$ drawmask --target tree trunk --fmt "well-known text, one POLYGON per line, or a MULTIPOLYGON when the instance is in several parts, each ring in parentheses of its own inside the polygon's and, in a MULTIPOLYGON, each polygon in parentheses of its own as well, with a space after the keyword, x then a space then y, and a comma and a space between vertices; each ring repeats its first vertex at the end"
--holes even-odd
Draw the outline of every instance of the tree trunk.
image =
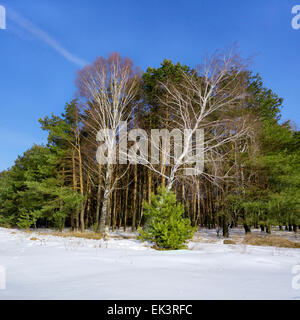
POLYGON ((134 183, 133 204, 132 221, 132 231, 136 231, 136 220, 137 202, 137 165, 134 165, 134 183))
POLYGON ((224 238, 228 238, 229 236, 229 230, 228 226, 229 226, 227 219, 228 218, 224 215, 222 219, 222 226, 223 236, 224 238))
POLYGON ((194 190, 193 201, 193 226, 196 226, 196 222, 197 218, 196 219, 197 203, 197 194, 196 190, 194 190))
POLYGON ((91 187, 89 175, 88 173, 87 186, 86 188, 87 192, 87 206, 86 213, 85 226, 88 227, 89 223, 89 221, 91 221, 91 191, 91 187))
POLYGON ((99 222, 98 232, 102 234, 106 233, 105 232, 105 229, 107 221, 107 214, 109 207, 109 190, 106 189, 104 193, 103 200, 102 208, 101 212, 101 216, 99 222))
MULTIPOLYGON (((73 188, 74 192, 77 192, 77 184, 76 167, 75 152, 73 148, 72 153, 72 166, 73 184, 73 188)), ((71 226, 73 232, 76 227, 77 231, 79 227, 78 214, 77 209, 76 212, 76 225, 75 227, 74 217, 74 213, 72 210, 71 217, 71 226)))
POLYGON ((116 226, 117 216, 116 207, 117 201, 116 194, 117 196, 116 190, 113 194, 113 207, 112 222, 112 230, 114 233, 116 226))
MULTIPOLYGON (((79 172, 80 188, 80 192, 83 197, 84 195, 83 176, 82 158, 81 153, 80 146, 78 149, 79 168, 79 172)), ((84 216, 85 214, 85 201, 83 201, 81 206, 80 217, 80 226, 81 232, 84 232, 85 228, 84 216)))
POLYGON ((111 190, 112 169, 112 165, 108 163, 105 176, 105 183, 104 181, 105 188, 104 192, 102 208, 101 213, 98 230, 101 234, 105 234, 105 228, 107 224, 107 219, 109 215, 108 213, 110 208, 109 205, 111 204, 109 203, 111 190))
POLYGON ((128 193, 129 185, 128 187, 129 181, 129 171, 128 169, 127 176, 126 185, 127 187, 125 193, 125 201, 124 218, 124 231, 126 231, 127 223, 128 207, 128 193))
POLYGON ((244 224, 244 229, 246 234, 247 234, 251 233, 251 229, 249 225, 245 223, 244 224))
POLYGON ((148 201, 150 205, 151 199, 151 194, 152 190, 151 192, 152 184, 152 173, 150 169, 148 167, 148 201))
POLYGON ((98 169, 98 184, 97 193, 96 216, 96 222, 97 230, 98 232, 99 224, 100 213, 101 205, 101 192, 102 184, 101 177, 102 179, 101 173, 102 175, 102 169, 101 164, 99 164, 98 169))

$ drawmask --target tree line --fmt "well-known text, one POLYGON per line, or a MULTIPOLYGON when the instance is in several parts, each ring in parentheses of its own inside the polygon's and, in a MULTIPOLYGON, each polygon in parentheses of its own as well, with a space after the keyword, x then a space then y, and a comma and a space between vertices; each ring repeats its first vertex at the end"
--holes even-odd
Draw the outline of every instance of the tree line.
MULTIPOLYGON (((194 68, 165 59, 158 68, 148 68, 144 73, 135 67, 132 61, 115 53, 106 58, 100 57, 93 63, 80 70, 76 76, 77 98, 67 103, 61 116, 51 115, 39 120, 42 129, 48 132, 48 145, 35 145, 18 158, 10 169, 0 173, 0 225, 5 226, 17 226, 21 228, 40 227, 53 227, 62 230, 66 227, 83 232, 88 228, 103 234, 107 228, 130 228, 134 231, 145 223, 145 208, 160 187, 165 186, 167 191, 175 194, 177 202, 183 206, 185 218, 190 220, 192 227, 198 226, 221 229, 226 238, 231 228, 242 225, 248 234, 252 228, 258 228, 270 234, 272 226, 296 232, 300 224, 300 132, 288 121, 280 124, 280 116, 283 100, 270 89, 265 87, 259 74, 253 74, 247 65, 236 53, 231 51, 211 55, 200 65, 194 68), (124 141, 118 135, 125 120, 128 124, 127 131, 141 128, 148 133, 153 129, 179 130, 188 142, 189 148, 182 147, 168 159, 163 147, 163 139, 157 141, 154 149, 148 146, 149 156, 156 149, 161 161, 154 164, 140 155, 138 139, 129 141, 131 153, 124 155, 123 161, 102 163, 96 160, 101 156, 111 161, 115 156, 115 148, 121 154, 124 141), (188 175, 184 174, 194 161, 193 155, 199 146, 199 138, 194 133, 199 129, 203 130, 204 138, 200 146, 204 153, 204 169, 188 175), (106 151, 99 154, 99 130, 109 128, 113 134, 106 136, 106 151)), ((176 147, 176 141, 171 139, 171 147, 176 147)))

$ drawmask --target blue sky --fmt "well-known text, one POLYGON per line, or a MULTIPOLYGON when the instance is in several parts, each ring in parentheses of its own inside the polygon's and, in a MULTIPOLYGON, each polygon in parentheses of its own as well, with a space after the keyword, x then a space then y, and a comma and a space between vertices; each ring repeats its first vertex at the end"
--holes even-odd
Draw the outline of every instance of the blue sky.
POLYGON ((299 85, 300 63, 300 31, 291 28, 292 7, 300 1, 278 0, 171 0, 118 0, 114 1, 90 0, 14 0, 4 1, 0 0, 0 4, 7 8, 7 29, 0 32, 0 171, 13 165, 15 159, 34 144, 46 142, 46 134, 40 129, 38 118, 52 114, 60 114, 63 110, 65 103, 73 98, 75 92, 74 79, 76 71, 86 62, 91 62, 98 56, 106 56, 112 52, 118 51, 121 55, 130 57, 144 71, 148 66, 157 67, 166 58, 193 66, 201 62, 203 55, 229 46, 237 40, 243 57, 252 57, 251 69, 262 74, 265 85, 284 98, 283 120, 291 119, 300 127, 300 90, 299 85))

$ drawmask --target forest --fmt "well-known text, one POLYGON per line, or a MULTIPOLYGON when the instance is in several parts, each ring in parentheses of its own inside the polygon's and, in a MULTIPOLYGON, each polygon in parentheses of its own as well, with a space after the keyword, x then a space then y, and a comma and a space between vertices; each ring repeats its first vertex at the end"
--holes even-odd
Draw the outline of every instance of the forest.
POLYGON ((284 102, 272 89, 266 87, 261 76, 252 72, 250 67, 236 52, 218 52, 206 58, 195 68, 165 59, 158 68, 149 68, 143 73, 130 59, 113 52, 108 58, 100 57, 91 64, 78 71, 75 81, 76 91, 73 100, 66 103, 63 113, 59 115, 52 114, 38 120, 42 129, 48 133, 47 145, 34 145, 16 159, 12 167, 0 173, 0 226, 25 228, 54 228, 62 231, 65 227, 78 232, 89 230, 102 234, 107 230, 124 229, 135 231, 146 225, 153 207, 159 203, 157 195, 169 200, 168 204, 176 214, 182 212, 182 218, 191 225, 191 230, 198 227, 215 228, 228 238, 231 229, 241 225, 248 234, 254 228, 260 228, 262 232, 271 233, 271 227, 296 232, 300 225, 300 132, 291 121, 281 121, 281 112, 284 102), (135 152, 120 163, 99 163, 96 158, 99 142, 97 135, 100 129, 109 128, 113 134, 109 139, 106 152, 107 158, 114 156, 113 145, 120 151, 122 142, 118 135, 122 120, 128 122, 128 129, 139 128, 150 134, 151 129, 185 130, 190 129, 191 134, 188 138, 193 149, 197 143, 194 134, 198 128, 204 130, 204 172, 187 175, 182 173, 193 160, 187 161, 191 150, 179 150, 179 157, 173 156, 169 162, 165 161, 160 140, 157 147, 160 153, 160 163, 153 164, 146 160, 137 162, 138 146, 128 142, 135 152))

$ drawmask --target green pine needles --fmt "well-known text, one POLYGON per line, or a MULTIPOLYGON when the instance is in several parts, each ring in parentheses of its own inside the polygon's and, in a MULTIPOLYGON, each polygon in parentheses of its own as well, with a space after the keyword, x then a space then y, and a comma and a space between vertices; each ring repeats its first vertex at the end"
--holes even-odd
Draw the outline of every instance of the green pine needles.
POLYGON ((144 213, 146 220, 144 227, 139 229, 140 236, 139 237, 141 240, 153 242, 158 248, 163 249, 176 250, 185 248, 187 240, 191 239, 196 229, 192 227, 189 219, 183 218, 184 206, 180 203, 176 203, 176 196, 172 191, 168 192, 166 188, 158 188, 158 192, 156 195, 152 195, 150 204, 144 201, 144 213))

